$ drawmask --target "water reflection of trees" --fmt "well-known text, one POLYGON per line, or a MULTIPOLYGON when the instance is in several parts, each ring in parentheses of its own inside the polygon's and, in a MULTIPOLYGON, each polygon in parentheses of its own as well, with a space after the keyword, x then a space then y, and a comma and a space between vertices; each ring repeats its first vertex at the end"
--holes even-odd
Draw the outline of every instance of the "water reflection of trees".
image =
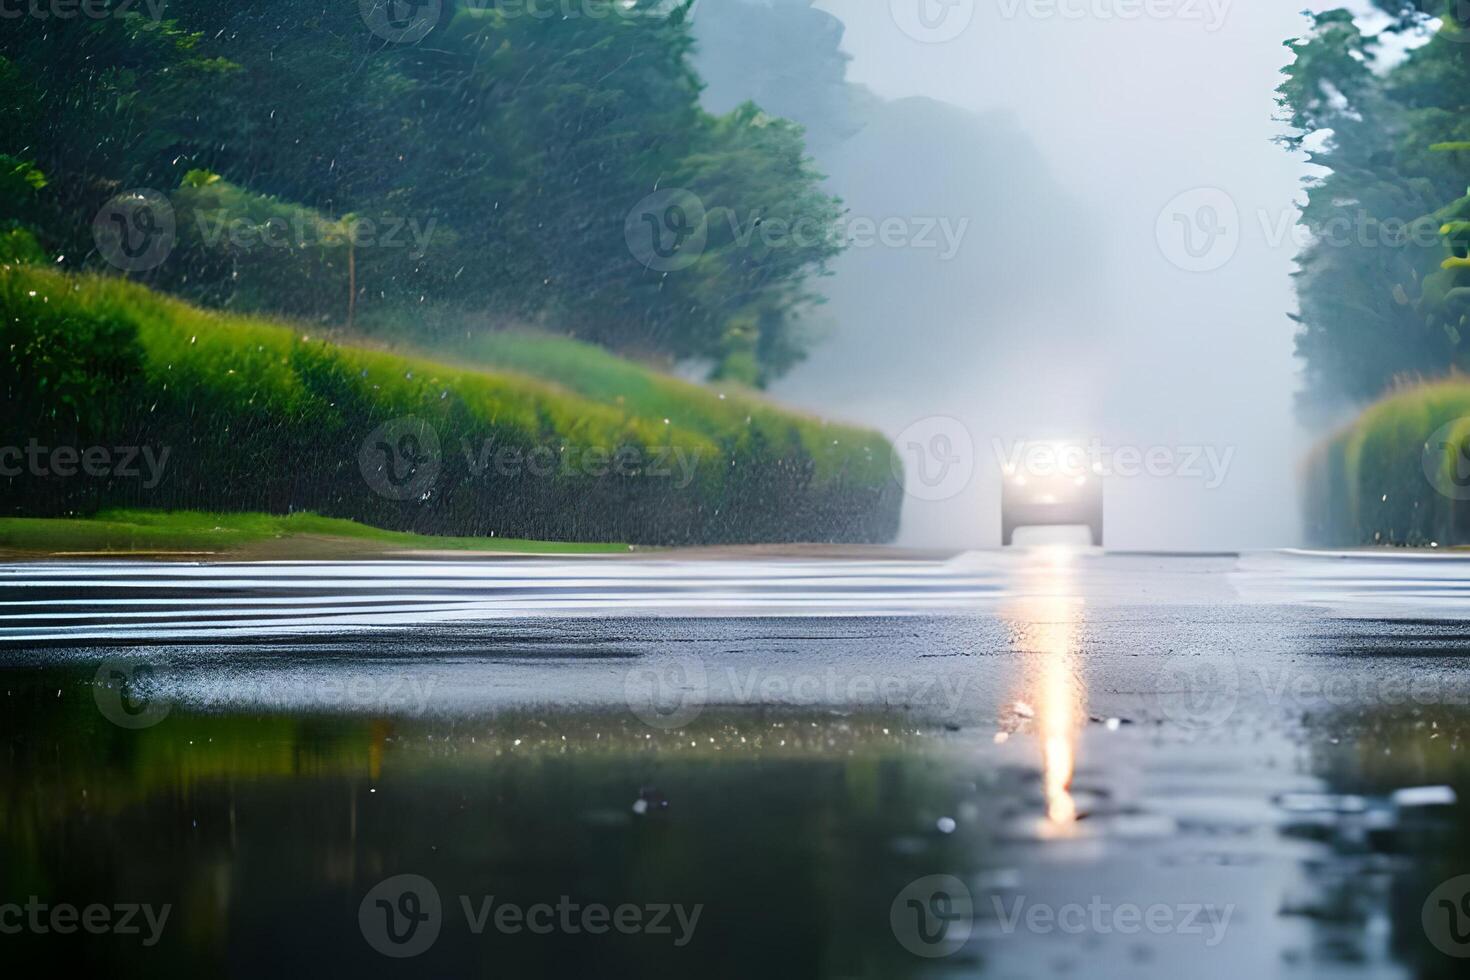
POLYGON ((1426 900, 1440 883, 1470 871, 1470 820, 1465 820, 1465 802, 1470 800, 1470 760, 1464 748, 1470 740, 1470 709, 1459 705, 1370 706, 1305 718, 1312 770, 1340 799, 1351 798, 1350 812, 1325 823, 1318 836, 1330 847, 1334 859, 1316 863, 1306 871, 1324 893, 1323 909, 1339 909, 1337 918, 1319 912, 1315 921, 1319 935, 1330 936, 1342 922, 1361 922, 1378 913, 1385 914, 1392 930, 1388 945, 1392 955, 1419 977, 1463 977, 1464 961, 1451 958, 1433 946, 1425 932, 1422 916, 1426 900), (1459 802, 1456 806, 1394 806, 1393 793, 1408 787, 1450 786, 1459 802), (1374 878, 1386 878, 1385 887, 1375 887, 1374 878))
MULTIPOLYGON (((711 711, 683 731, 656 732, 629 716, 591 715, 382 722, 359 718, 197 714, 176 708, 158 726, 133 732, 99 721, 83 679, 55 671, 30 674, 32 692, 15 695, 0 732, 11 754, 0 772, 0 883, 5 894, 57 895, 57 900, 172 902, 176 917, 160 946, 143 954, 119 937, 67 937, 68 959, 126 974, 138 963, 154 975, 228 965, 233 973, 267 971, 289 959, 298 970, 378 972, 386 965, 357 934, 356 904, 367 888, 388 875, 411 871, 433 879, 456 917, 460 893, 528 905, 570 895, 584 902, 704 904, 696 942, 683 950, 649 936, 476 936, 447 926, 425 967, 514 975, 670 974, 904 976, 914 967, 887 927, 888 904, 904 885, 923 874, 963 869, 964 832, 947 837, 935 829, 935 815, 953 812, 952 770, 928 753, 932 735, 905 729, 896 717, 727 716, 711 711), (632 808, 639 796, 656 802, 640 816, 632 808)), ((60 937, 21 937, 18 962, 55 955, 60 937)))

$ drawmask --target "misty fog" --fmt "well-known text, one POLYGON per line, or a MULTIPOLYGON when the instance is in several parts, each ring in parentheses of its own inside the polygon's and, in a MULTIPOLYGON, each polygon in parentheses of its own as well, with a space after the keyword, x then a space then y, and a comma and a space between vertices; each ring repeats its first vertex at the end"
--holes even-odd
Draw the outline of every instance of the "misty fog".
MULTIPOLYGON (((1107 485, 1108 542, 1118 548, 1230 548, 1290 544, 1296 541, 1295 467, 1308 438, 1293 421, 1294 203, 1309 167, 1278 144, 1273 91, 1291 54, 1280 42, 1301 32, 1306 20, 1291 5, 1180 2, 1171 18, 1066 17, 1079 6, 960 2, 948 14, 964 29, 953 39, 925 43, 905 31, 903 5, 722 0, 703 4, 696 23, 708 105, 723 110, 746 98, 808 126, 813 154, 854 221, 898 218, 907 235, 848 249, 819 288, 830 301, 813 317, 826 338, 774 392, 788 403, 877 426, 892 437, 911 429, 925 445, 934 415, 959 418, 973 438, 974 477, 950 500, 907 500, 900 541, 906 544, 992 545, 998 539, 999 458, 1016 440, 1045 437, 1094 440, 1104 449, 1168 450, 1177 475, 1112 476, 1107 485), (1218 215, 1221 241, 1198 270, 1168 235, 1218 215), (932 220, 936 247, 915 247, 919 234, 932 220)), ((900 444, 912 484, 916 458, 900 444)))

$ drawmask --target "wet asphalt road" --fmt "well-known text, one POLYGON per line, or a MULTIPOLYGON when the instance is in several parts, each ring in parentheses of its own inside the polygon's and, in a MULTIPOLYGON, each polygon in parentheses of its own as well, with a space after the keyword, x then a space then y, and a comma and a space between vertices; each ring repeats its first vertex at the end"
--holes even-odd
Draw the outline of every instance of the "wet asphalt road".
POLYGON ((1470 944, 1455 915, 1470 857, 1464 741, 1470 722, 1470 559, 1436 555, 1130 555, 1045 548, 936 562, 528 560, 255 566, 101 563, 0 567, 0 684, 10 707, 0 853, 12 866, 26 846, 31 873, 0 878, 12 890, 42 883, 108 892, 127 883, 174 899, 192 931, 141 959, 156 975, 229 963, 390 973, 409 963, 456 972, 512 963, 520 975, 684 973, 855 976, 1451 976, 1470 944), (588 937, 482 936, 465 924, 451 895, 595 893, 613 898, 649 889, 707 905, 701 933, 678 948, 646 934, 611 948, 588 937), (444 892, 444 937, 412 961, 383 956, 358 902, 384 881, 412 870, 444 892), (288 882, 304 896, 289 913, 272 904, 288 882), (551 846, 591 833, 602 841, 593 852, 551 846), (146 840, 133 856, 117 853, 118 838, 146 840), (256 947, 274 937, 279 960, 256 947))
POLYGON ((1314 711, 1372 704, 1470 705, 1470 557, 1280 553, 1196 556, 1114 554, 1057 547, 1006 553, 972 553, 947 561, 710 561, 554 559, 442 562, 207 564, 120 562, 0 566, 0 664, 64 663, 113 656, 150 664, 170 699, 199 706, 343 710, 407 707, 419 715, 549 708, 617 711, 644 697, 658 710, 777 706, 833 710, 900 709, 920 723, 980 726, 1001 722, 1037 658, 1061 660, 1088 713, 1190 731, 1234 726, 1289 731, 1314 711), (416 685, 359 705, 316 690, 344 672, 387 684, 411 666, 416 685))

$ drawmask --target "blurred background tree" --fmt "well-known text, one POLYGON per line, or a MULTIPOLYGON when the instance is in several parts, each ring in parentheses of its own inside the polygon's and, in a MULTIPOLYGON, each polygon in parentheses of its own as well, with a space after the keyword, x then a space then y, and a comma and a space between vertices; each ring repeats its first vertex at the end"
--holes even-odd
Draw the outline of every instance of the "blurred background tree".
POLYGON ((841 249, 840 208, 807 158, 802 129, 747 104, 718 115, 699 106, 702 84, 691 66, 688 2, 588 0, 571 16, 535 17, 524 4, 446 2, 428 34, 413 43, 394 44, 370 32, 354 2, 303 6, 263 0, 201 0, 168 7, 161 22, 138 4, 110 17, 13 21, 0 38, 0 151, 46 175, 40 204, 5 198, 0 219, 20 223, 66 267, 104 267, 91 240, 91 219, 119 191, 149 187, 168 196, 179 213, 179 243, 164 265, 140 276, 150 284, 207 304, 343 325, 351 308, 355 328, 430 348, 513 324, 568 334, 663 363, 694 362, 722 378, 763 385, 805 356, 802 316, 816 300, 808 284, 841 249), (708 217, 707 244, 687 267, 662 271, 642 264, 624 236, 629 211, 655 191, 675 188, 695 194, 708 217), (199 234, 201 217, 326 228, 348 215, 380 237, 354 239, 350 264, 339 241, 274 253, 199 234), (218 184, 185 186, 190 172, 216 175, 218 184), (388 243, 385 223, 402 231, 388 243))
POLYGON ((1293 132, 1285 141, 1328 172, 1310 181, 1302 221, 1311 234, 1297 276, 1301 306, 1298 350, 1307 371, 1302 406, 1309 416, 1331 417, 1373 399, 1397 383, 1440 376, 1470 366, 1470 310, 1463 287, 1469 283, 1457 224, 1470 210, 1470 26, 1461 5, 1441 0, 1376 0, 1391 19, 1382 36, 1368 36, 1347 9, 1315 14, 1309 34, 1287 44, 1297 55, 1278 94, 1293 132))

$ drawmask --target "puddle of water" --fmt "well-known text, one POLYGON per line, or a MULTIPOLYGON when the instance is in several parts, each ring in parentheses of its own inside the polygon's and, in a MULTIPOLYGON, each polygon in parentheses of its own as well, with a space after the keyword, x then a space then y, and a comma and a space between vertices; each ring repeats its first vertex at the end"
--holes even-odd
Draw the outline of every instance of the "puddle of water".
MULTIPOLYGON (((115 596, 129 619, 39 590, 4 608, 20 628, 172 639, 200 630, 203 641, 105 649, 9 647, 0 661, 0 949, 17 965, 77 964, 121 974, 292 973, 842 977, 972 976, 1353 977, 1459 976, 1457 953, 1470 953, 1470 770, 1463 750, 1470 722, 1451 626, 1327 621, 1298 606, 1225 606, 1230 558, 1169 559, 1036 549, 1002 570, 994 555, 937 566, 782 566, 780 579, 752 566, 710 566, 702 583, 642 565, 650 608, 681 608, 680 588, 779 611, 789 600, 863 604, 879 594, 912 611, 917 578, 928 603, 985 603, 985 615, 606 622, 607 641, 561 621, 434 631, 418 598, 491 619, 549 589, 620 603, 590 565, 426 566, 422 597, 397 592, 388 568, 321 584, 299 569, 287 595, 259 568, 221 594, 219 574, 133 566, 118 574, 179 579, 115 596), (361 623, 349 606, 393 601, 367 614, 415 624, 410 631, 317 642, 277 631, 361 623), (153 914, 156 933, 60 928, 127 906, 153 914), (240 599, 261 600, 271 628, 237 622, 240 599)), ((1292 584, 1296 597, 1361 592, 1373 563, 1352 565, 1329 586, 1292 584)), ((1245 560, 1234 584, 1291 578, 1245 560)), ((1288 558, 1291 568, 1326 575, 1325 560, 1288 558)))
POLYGON ((918 726, 900 713, 711 709, 687 725, 658 729, 625 712, 466 715, 448 719, 234 710, 199 712, 177 705, 158 722, 128 730, 99 714, 88 670, 77 667, 5 670, 0 755, 0 902, 171 906, 161 937, 23 932, 1 939, 13 963, 76 962, 126 974, 275 971, 289 958, 295 970, 543 975, 709 974, 714 976, 1125 975, 1134 976, 1451 975, 1419 919, 1426 897, 1470 856, 1470 830, 1442 796, 1470 790, 1452 718, 1433 740, 1405 714, 1320 722, 1305 741, 1172 742, 1145 727, 1090 722, 1073 660, 1074 604, 1030 599, 1017 645, 1025 652, 1005 740, 989 729, 918 726), (412 961, 389 959, 374 948, 373 916, 407 915, 396 892, 383 910, 365 900, 406 873, 429 881, 439 899, 438 937, 412 961), (701 910, 682 945, 679 930, 589 933, 577 917, 541 935, 512 915, 498 926, 494 910, 559 906, 609 908, 701 910), (1447 786, 1441 794, 1393 795, 1409 786, 1447 786))

